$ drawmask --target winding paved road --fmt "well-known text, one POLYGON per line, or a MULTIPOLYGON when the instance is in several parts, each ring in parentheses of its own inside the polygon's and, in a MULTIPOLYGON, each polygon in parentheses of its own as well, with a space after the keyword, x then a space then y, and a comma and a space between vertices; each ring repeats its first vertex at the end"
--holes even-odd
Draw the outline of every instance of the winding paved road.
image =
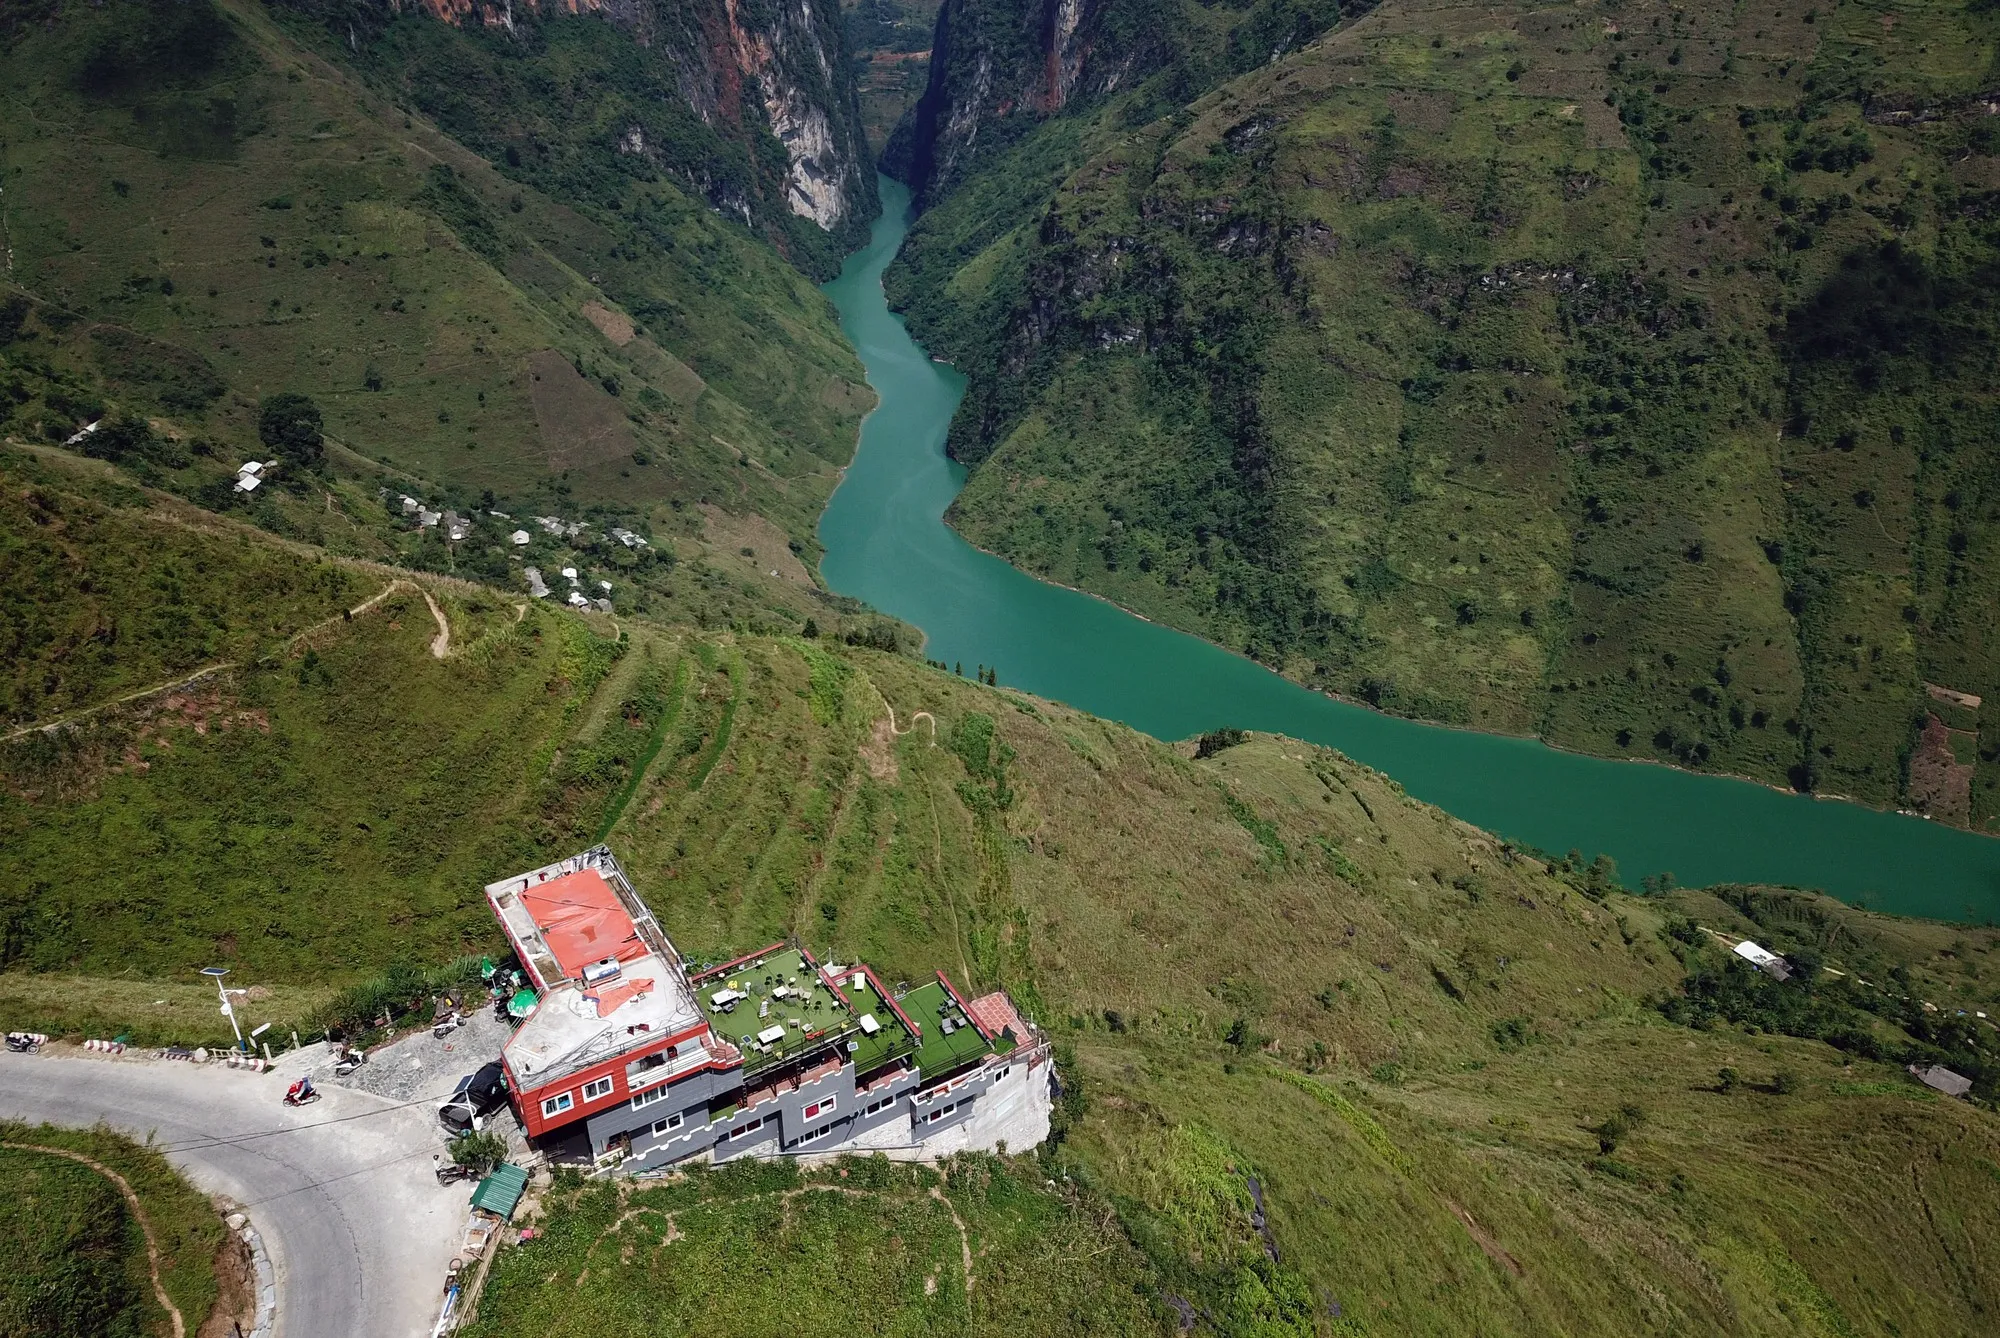
POLYGON ((281 1099, 288 1078, 178 1063, 47 1054, 29 1057, 0 1052, 0 1117, 75 1126, 104 1122, 141 1138, 153 1133, 173 1163, 204 1191, 226 1195, 244 1206, 270 1253, 277 1284, 276 1338, 415 1338, 430 1333, 445 1273, 467 1213, 470 1186, 439 1187, 431 1175, 431 1155, 440 1150, 429 1100, 402 1107, 362 1092, 326 1086, 324 1099, 304 1109, 286 1108, 281 1099))

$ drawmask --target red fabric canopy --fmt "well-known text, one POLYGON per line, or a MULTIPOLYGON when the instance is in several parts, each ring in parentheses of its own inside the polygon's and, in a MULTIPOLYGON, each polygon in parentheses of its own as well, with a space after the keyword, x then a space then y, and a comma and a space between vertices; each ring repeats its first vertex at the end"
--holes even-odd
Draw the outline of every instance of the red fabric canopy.
POLYGON ((585 869, 523 890, 521 901, 541 930, 545 942, 567 979, 579 978, 585 966, 610 957, 624 962, 642 956, 648 951, 613 889, 597 870, 585 869))
POLYGON ((629 1000, 643 996, 651 992, 655 982, 650 978, 640 978, 627 981, 615 981, 596 988, 585 996, 595 1001, 599 1019, 608 1017, 629 1000))

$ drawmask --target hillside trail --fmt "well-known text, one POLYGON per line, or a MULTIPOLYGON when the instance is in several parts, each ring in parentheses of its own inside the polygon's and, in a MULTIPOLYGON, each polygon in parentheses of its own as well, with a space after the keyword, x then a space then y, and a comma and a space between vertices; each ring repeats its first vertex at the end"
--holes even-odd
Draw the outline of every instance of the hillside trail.
POLYGON ((916 711, 909 717, 910 723, 907 728, 897 728, 895 707, 883 696, 883 702, 889 713, 891 733, 899 737, 914 731, 917 720, 929 720, 932 746, 937 746, 937 723, 935 717, 928 711, 916 711))
MULTIPOLYGON (((190 685, 210 675, 237 667, 239 662, 223 660, 170 680, 131 691, 109 700, 76 710, 47 721, 21 727, 0 736, 1 744, 38 731, 50 731, 109 709, 190 685)), ((399 577, 392 580, 374 595, 340 614, 332 616, 301 630, 286 641, 288 645, 332 625, 366 613, 380 604, 399 588, 414 590, 422 596, 438 627, 437 635, 430 642, 430 654, 439 661, 448 658, 451 652, 451 631, 445 613, 429 590, 408 578, 399 577)), ((526 605, 518 605, 516 612, 516 623, 525 615, 526 605)))
POLYGON ((183 1316, 169 1297, 162 1283, 160 1268, 160 1250, 156 1236, 136 1193, 123 1176, 88 1156, 70 1150, 26 1143, 0 1142, 0 1148, 40 1153, 65 1158, 83 1165, 112 1181, 122 1194, 142 1232, 146 1243, 150 1281, 156 1300, 169 1316, 175 1338, 185 1338, 186 1330, 183 1316))

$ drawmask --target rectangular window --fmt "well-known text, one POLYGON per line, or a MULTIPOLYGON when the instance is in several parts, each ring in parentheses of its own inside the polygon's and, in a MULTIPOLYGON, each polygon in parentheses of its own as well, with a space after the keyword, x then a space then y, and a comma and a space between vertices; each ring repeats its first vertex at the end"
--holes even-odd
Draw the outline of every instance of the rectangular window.
POLYGON ((831 1124, 805 1134, 796 1141, 801 1145, 817 1141, 832 1133, 837 1126, 831 1124))
POLYGON ((663 1086, 643 1090, 634 1094, 631 1098, 629 1106, 633 1109, 639 1109, 664 1099, 670 1092, 671 1088, 663 1086))
POLYGON ((816 1102, 809 1104, 804 1108, 803 1115, 804 1120, 810 1121, 821 1115, 833 1111, 836 1104, 836 1096, 827 1096, 816 1102))
POLYGON ((730 1140, 739 1139, 760 1128, 764 1123, 764 1119, 760 1117, 730 1132, 726 1137, 730 1140))
POLYGON ((606 1076, 602 1078, 593 1080, 585 1084, 582 1089, 582 1099, 587 1103, 601 1098, 610 1094, 615 1086, 613 1077, 606 1076))
POLYGON ((654 1123, 651 1128, 652 1135, 660 1136, 681 1128, 684 1122, 684 1114, 677 1113, 654 1123))
POLYGON ((958 1103, 953 1103, 933 1110, 925 1117, 927 1122, 934 1123, 951 1115, 958 1107, 958 1103))
POLYGON ((894 1104, 897 1098, 893 1097, 888 1097, 877 1100, 864 1109, 863 1114, 864 1118, 887 1108, 894 1104))
POLYGON ((544 1118, 556 1115, 571 1109, 573 1104, 573 1093, 566 1092, 554 1097, 546 1099, 542 1102, 541 1108, 544 1118))

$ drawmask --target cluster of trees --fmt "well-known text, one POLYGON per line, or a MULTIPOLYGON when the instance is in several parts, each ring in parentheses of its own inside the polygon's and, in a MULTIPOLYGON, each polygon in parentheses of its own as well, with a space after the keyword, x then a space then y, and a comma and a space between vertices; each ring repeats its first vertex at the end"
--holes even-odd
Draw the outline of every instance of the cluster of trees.
POLYGON ((1690 967, 1678 993, 1656 1000, 1659 1011, 1671 1021, 1703 1030, 1723 1023, 1824 1042, 1857 1057, 1876 1061, 1923 1065, 1941 1063, 1973 1079, 1975 1093, 1989 1099, 2000 1093, 2000 1060, 1971 1020, 1930 1010, 1905 991, 1912 987, 1905 968, 1891 967, 1885 988, 1866 987, 1850 976, 1826 976, 1820 953, 1804 946, 1786 954, 1792 975, 1782 981, 1732 956, 1724 960, 1690 919, 1676 918, 1663 932, 1690 967))

